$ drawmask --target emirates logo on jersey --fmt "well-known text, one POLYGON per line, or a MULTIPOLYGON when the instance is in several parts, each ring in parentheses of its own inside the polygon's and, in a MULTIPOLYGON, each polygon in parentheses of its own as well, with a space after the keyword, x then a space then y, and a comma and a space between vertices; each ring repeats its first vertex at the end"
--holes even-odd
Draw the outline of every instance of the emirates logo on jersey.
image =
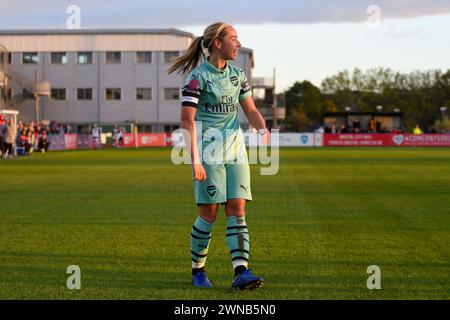
POLYGON ((222 96, 221 101, 223 103, 232 103, 232 97, 230 96, 222 96))

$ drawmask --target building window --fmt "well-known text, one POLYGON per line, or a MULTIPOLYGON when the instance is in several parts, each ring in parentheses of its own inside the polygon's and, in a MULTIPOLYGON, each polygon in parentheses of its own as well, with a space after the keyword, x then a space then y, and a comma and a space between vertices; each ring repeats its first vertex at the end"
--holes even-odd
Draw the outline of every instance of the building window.
POLYGON ((33 93, 29 90, 25 88, 22 89, 22 94, 23 98, 31 98, 33 97, 33 93))
POLYGON ((173 132, 175 130, 179 129, 179 125, 164 125, 164 132, 169 133, 169 132, 173 132))
POLYGON ((80 100, 92 100, 92 89, 90 88, 80 88, 78 89, 77 90, 77 99, 80 100))
POLYGON ((139 100, 151 100, 152 98, 152 92, 151 88, 137 88, 136 91, 136 99, 139 100))
POLYGON ((13 95, 12 90, 12 88, 8 88, 7 93, 7 97, 5 97, 9 100, 13 99, 12 98, 12 93, 13 95))
MULTIPOLYGON (((12 62, 12 53, 10 52, 9 51, 7 55, 7 59, 6 63, 8 64, 11 64, 12 62)), ((1 52, 0 55, 0 64, 3 63, 4 56, 4 52, 1 52)))
POLYGON ((117 52, 106 52, 105 55, 105 63, 108 64, 120 64, 121 62, 121 52, 119 51, 117 52))
POLYGON ((105 91, 105 99, 108 100, 121 100, 121 89, 119 88, 107 88, 105 91))
POLYGON ((179 100, 180 97, 179 88, 164 88, 164 99, 167 100, 179 100))
POLYGON ((150 51, 139 51, 141 52, 136 52, 136 62, 139 63, 151 63, 152 61, 152 52, 150 51))
POLYGON ((25 64, 36 64, 39 62, 38 59, 38 53, 36 52, 28 52, 22 54, 22 63, 25 64))
POLYGON ((66 89, 60 88, 52 88, 51 91, 51 99, 54 100, 66 100, 66 89))
POLYGON ((180 52, 178 51, 167 51, 165 52, 164 53, 164 63, 168 63, 172 62, 172 60, 180 56, 180 52))
POLYGON ((66 52, 52 52, 51 55, 51 64, 67 64, 67 56, 66 52))
POLYGON ((78 52, 77 55, 77 63, 80 64, 92 64, 92 52, 78 52))

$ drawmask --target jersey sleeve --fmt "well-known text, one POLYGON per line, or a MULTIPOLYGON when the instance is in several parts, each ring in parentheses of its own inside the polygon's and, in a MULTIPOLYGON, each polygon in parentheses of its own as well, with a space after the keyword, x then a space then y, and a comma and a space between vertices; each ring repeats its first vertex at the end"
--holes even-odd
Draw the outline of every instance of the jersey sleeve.
POLYGON ((193 107, 197 108, 200 96, 203 89, 203 82, 202 77, 195 73, 190 73, 186 81, 185 85, 182 89, 182 107, 188 106, 189 107, 193 107))
POLYGON ((240 71, 240 87, 241 85, 239 96, 239 100, 242 100, 249 96, 253 95, 252 94, 251 88, 248 82, 248 80, 245 74, 241 69, 240 71))

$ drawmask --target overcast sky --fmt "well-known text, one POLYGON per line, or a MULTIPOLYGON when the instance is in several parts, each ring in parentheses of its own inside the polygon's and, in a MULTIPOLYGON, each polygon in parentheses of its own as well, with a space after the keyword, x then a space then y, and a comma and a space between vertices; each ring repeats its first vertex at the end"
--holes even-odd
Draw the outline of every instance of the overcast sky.
POLYGON ((277 71, 277 92, 285 89, 298 80, 309 80, 318 86, 325 77, 344 69, 360 68, 364 70, 381 66, 404 72, 431 69, 450 70, 450 1, 437 0, 359 1, 337 0, 308 1, 290 0, 229 0, 222 2, 207 0, 178 1, 172 0, 157 1, 73 0, 0 0, 0 29, 65 29, 68 16, 66 9, 71 5, 78 5, 81 10, 81 29, 110 28, 176 28, 200 35, 206 26, 216 21, 226 21, 235 25, 243 45, 254 50, 255 63, 254 76, 271 76, 273 66, 277 71))

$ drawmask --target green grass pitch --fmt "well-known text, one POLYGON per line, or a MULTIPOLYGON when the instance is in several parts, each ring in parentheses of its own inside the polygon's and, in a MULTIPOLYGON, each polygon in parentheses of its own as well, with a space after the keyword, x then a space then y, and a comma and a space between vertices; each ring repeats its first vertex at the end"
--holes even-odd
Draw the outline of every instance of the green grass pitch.
POLYGON ((280 149, 280 172, 274 176, 260 176, 258 165, 251 165, 253 201, 247 205, 247 218, 251 240, 251 268, 266 279, 265 287, 252 291, 235 292, 231 288, 232 270, 225 238, 225 219, 222 207, 213 230, 213 236, 207 263, 208 275, 216 287, 208 291, 191 287, 189 242, 191 226, 196 216, 190 169, 189 165, 175 166, 170 161, 170 149, 64 151, 0 161, 0 299, 450 299, 450 148, 304 148, 280 149), (381 290, 368 290, 366 285, 368 265, 378 265, 381 269, 381 290), (66 269, 70 264, 81 267, 81 290, 68 290, 66 269))

